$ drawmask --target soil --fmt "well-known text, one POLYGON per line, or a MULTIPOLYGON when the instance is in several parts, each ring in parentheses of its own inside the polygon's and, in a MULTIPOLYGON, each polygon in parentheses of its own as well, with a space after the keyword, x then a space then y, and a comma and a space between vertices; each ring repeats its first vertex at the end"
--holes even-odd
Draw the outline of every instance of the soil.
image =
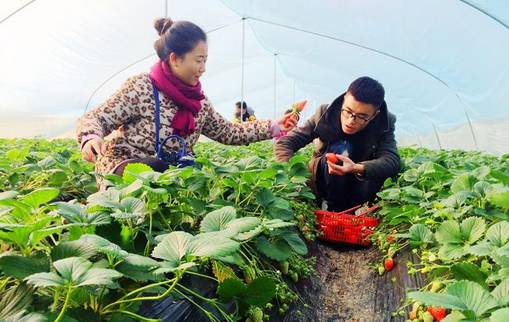
POLYGON ((405 299, 406 290, 417 289, 424 285, 424 277, 419 274, 409 276, 406 264, 409 260, 415 263, 419 260, 408 250, 401 251, 394 259, 396 264, 393 270, 380 276, 374 265, 381 262, 381 255, 375 247, 366 248, 343 244, 337 244, 322 242, 317 242, 309 245, 311 255, 317 257, 317 275, 300 283, 298 290, 303 300, 310 306, 305 310, 302 305, 293 308, 282 321, 287 322, 293 321, 318 322, 402 322, 407 320, 408 312, 404 317, 391 315, 398 310, 405 299), (299 316, 294 313, 298 310, 302 311, 305 316, 299 316))
MULTIPOLYGON (((376 268, 376 264, 381 262, 381 255, 378 249, 374 247, 364 247, 318 241, 308 245, 310 255, 317 257, 316 275, 310 278, 301 280, 296 289, 302 300, 299 304, 291 308, 284 317, 280 317, 276 314, 271 317, 271 322, 403 322, 407 320, 408 310, 404 316, 392 316, 393 312, 398 311, 405 299, 406 291, 422 287, 425 282, 424 278, 421 274, 409 275, 406 262, 419 263, 418 258, 408 250, 400 251, 394 259, 395 263, 394 269, 380 276, 376 268), (308 308, 304 308, 304 303, 308 304, 308 308), (298 315, 297 311, 303 312, 298 315)), ((160 318, 164 321, 189 321, 196 322, 209 320, 191 304, 186 301, 176 301, 170 297, 160 301, 145 303, 141 311, 145 317, 160 318)), ((211 283, 208 288, 205 283, 199 278, 200 284, 189 286, 196 290, 207 291, 206 296, 213 296, 215 283, 211 283)))

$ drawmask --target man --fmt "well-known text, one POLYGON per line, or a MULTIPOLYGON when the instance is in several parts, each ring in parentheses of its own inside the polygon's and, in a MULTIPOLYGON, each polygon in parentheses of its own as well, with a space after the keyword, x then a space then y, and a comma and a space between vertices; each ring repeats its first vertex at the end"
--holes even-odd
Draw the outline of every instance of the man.
POLYGON ((401 167, 394 134, 396 117, 388 112, 384 97, 385 92, 383 86, 377 81, 368 77, 360 77, 349 86, 347 92, 338 97, 330 104, 321 105, 316 112, 302 127, 296 128, 278 141, 274 149, 277 161, 285 162, 298 150, 318 138, 318 142, 309 165, 312 176, 310 184, 319 202, 326 201, 329 211, 340 211, 374 199, 386 178, 396 175, 401 167), (326 159, 325 153, 334 153, 338 161, 336 164, 326 159))

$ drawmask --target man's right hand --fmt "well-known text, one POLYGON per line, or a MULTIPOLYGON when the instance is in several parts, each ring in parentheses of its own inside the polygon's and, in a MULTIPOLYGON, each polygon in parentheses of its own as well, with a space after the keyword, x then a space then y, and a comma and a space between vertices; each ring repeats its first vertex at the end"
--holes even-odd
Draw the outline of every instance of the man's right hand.
POLYGON ((96 161, 97 156, 102 156, 105 152, 105 147, 104 142, 102 139, 98 138, 95 138, 88 140, 83 147, 81 152, 84 160, 95 163, 96 161))
POLYGON ((341 165, 331 162, 331 160, 327 157, 328 172, 329 174, 342 176, 346 174, 356 174, 363 175, 365 170, 364 165, 355 163, 351 159, 346 156, 339 154, 335 154, 336 162, 341 160, 341 165))

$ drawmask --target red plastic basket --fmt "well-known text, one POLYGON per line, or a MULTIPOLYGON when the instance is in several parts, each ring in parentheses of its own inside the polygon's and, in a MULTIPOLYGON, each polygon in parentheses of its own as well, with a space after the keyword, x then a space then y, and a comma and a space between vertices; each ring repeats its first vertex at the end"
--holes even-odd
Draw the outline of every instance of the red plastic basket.
POLYGON ((375 228, 379 224, 379 220, 377 218, 366 216, 378 210, 380 206, 376 205, 363 211, 355 216, 354 211, 361 207, 360 205, 340 212, 333 212, 322 210, 316 210, 315 213, 319 231, 320 229, 323 233, 322 239, 331 241, 342 242, 365 246, 369 246, 371 242, 368 237, 372 234, 375 228))

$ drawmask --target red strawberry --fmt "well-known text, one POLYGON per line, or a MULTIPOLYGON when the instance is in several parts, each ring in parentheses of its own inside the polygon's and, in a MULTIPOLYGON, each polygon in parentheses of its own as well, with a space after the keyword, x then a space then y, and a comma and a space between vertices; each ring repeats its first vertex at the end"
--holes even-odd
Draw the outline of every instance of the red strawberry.
POLYGON ((326 155, 327 161, 331 162, 332 163, 336 164, 338 160, 336 154, 332 153, 327 153, 326 155))
POLYGON ((392 270, 394 266, 394 262, 392 258, 387 258, 384 262, 384 267, 386 271, 390 271, 392 270))
POLYGON ((430 306, 427 310, 433 317, 435 320, 439 322, 445 318, 447 314, 446 309, 441 307, 434 307, 430 306))
POLYGON ((305 100, 298 102, 294 103, 292 107, 292 111, 295 113, 300 113, 305 107, 307 103, 307 100, 305 100))
POLYGON ((395 236, 391 234, 392 235, 388 235, 387 240, 389 244, 392 244, 395 240, 395 236))
POLYGON ((288 128, 289 126, 290 128, 290 121, 291 119, 295 119, 298 120, 298 117, 300 113, 305 107, 307 103, 307 100, 302 100, 304 101, 297 102, 292 105, 292 113, 285 121, 284 126, 288 128))

